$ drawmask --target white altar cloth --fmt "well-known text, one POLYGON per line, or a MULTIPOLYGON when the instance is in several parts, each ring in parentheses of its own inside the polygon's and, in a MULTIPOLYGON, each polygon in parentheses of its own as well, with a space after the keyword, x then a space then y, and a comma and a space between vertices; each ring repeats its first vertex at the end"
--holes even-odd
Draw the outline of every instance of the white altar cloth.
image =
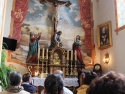
MULTIPOLYGON (((64 86, 71 87, 72 86, 77 87, 78 85, 78 78, 65 78, 64 81, 64 86)), ((38 86, 44 86, 44 84, 45 78, 43 78, 33 77, 33 85, 38 86)))

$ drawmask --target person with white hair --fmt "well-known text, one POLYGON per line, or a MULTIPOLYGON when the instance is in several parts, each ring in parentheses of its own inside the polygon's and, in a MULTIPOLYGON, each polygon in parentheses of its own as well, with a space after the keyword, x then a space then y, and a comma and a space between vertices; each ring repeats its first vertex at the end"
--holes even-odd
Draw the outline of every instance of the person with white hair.
MULTIPOLYGON (((63 72, 60 70, 56 70, 52 73, 55 74, 60 74, 63 80, 64 80, 65 77, 64 76, 63 72)), ((64 92, 64 94, 73 94, 73 92, 69 90, 69 89, 64 86, 63 88, 64 92)), ((44 90, 40 93, 43 94, 44 94, 44 90)))
POLYGON ((21 85, 22 81, 22 76, 19 72, 15 72, 15 71, 11 73, 10 72, 9 79, 9 85, 4 91, 0 92, 0 94, 31 94, 29 92, 25 91, 21 85))

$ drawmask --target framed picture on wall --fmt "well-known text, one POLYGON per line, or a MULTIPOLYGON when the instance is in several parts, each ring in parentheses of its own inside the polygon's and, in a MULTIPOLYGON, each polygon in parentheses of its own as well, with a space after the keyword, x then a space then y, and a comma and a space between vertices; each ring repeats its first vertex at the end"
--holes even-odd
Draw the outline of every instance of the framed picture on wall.
POLYGON ((98 25, 97 33, 98 39, 98 48, 101 50, 108 48, 112 46, 112 30, 111 21, 107 21, 109 22, 106 22, 102 24, 98 25))

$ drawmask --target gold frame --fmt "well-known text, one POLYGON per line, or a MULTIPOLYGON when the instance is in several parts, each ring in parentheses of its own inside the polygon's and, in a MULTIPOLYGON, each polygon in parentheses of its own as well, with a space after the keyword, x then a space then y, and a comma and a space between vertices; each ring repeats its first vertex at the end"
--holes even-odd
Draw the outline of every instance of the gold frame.
MULTIPOLYGON (((98 44, 98 48, 101 50, 108 48, 112 46, 112 30, 111 21, 110 21, 103 23, 99 25, 98 24, 97 32, 98 44), (106 39, 105 44, 104 41, 101 41, 105 39, 102 38, 101 40, 101 32, 102 28, 106 28, 105 29, 107 33, 106 32, 107 40, 106 39)), ((103 34, 103 36, 104 36, 104 35, 103 34)))

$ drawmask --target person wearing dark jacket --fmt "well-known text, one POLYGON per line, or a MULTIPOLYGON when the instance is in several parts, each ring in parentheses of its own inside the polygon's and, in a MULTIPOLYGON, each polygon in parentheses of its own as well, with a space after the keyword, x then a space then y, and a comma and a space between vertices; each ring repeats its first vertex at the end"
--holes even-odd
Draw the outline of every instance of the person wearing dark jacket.
POLYGON ((37 91, 35 86, 34 86, 30 83, 32 82, 32 78, 30 74, 28 73, 27 73, 23 75, 23 81, 22 85, 25 91, 27 91, 31 93, 35 93, 37 91))

